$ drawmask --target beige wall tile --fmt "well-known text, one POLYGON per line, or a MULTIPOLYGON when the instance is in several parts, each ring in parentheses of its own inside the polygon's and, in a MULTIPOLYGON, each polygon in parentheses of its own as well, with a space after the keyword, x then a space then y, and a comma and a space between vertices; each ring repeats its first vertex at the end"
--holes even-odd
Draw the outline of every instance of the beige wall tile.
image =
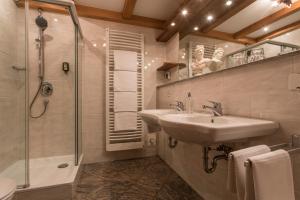
POLYGON ((84 162, 89 163, 137 157, 147 156, 156 154, 156 148, 146 148, 143 150, 138 150, 115 152, 105 152, 105 84, 106 52, 104 47, 102 46, 105 41, 105 28, 110 28, 119 30, 123 30, 140 33, 144 34, 145 38, 145 65, 144 72, 145 108, 156 108, 156 93, 157 75, 156 70, 165 60, 165 55, 166 53, 164 44, 156 42, 156 37, 160 34, 158 30, 127 25, 99 20, 84 18, 80 18, 80 22, 84 33, 85 41, 83 79, 83 142, 84 162), (97 44, 96 48, 93 44, 97 44))

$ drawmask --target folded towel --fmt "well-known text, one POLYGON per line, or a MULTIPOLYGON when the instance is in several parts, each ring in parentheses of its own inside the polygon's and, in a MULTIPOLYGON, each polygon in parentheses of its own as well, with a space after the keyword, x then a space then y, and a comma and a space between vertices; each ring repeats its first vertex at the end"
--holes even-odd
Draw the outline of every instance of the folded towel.
POLYGON ((137 64, 138 66, 137 59, 137 53, 132 51, 125 51, 119 50, 115 50, 113 51, 114 55, 114 62, 115 70, 135 71, 137 71, 137 64))
POLYGON ((137 93, 135 92, 115 92, 114 95, 114 110, 115 112, 130 111, 137 111, 137 93))
POLYGON ((114 91, 129 91, 136 92, 137 90, 137 72, 119 71, 115 71, 114 74, 114 91))
POLYGON ((256 146, 236 151, 230 153, 229 157, 228 170, 227 187, 231 192, 236 193, 237 193, 238 200, 244 200, 245 192, 245 178, 246 174, 245 170, 244 163, 248 158, 248 157, 270 152, 270 148, 268 146, 264 145, 258 145, 260 146, 256 146))
POLYGON ((115 113, 114 130, 117 131, 132 130, 136 130, 137 128, 137 112, 118 112, 120 113, 115 113))
POLYGON ((254 189, 247 186, 246 200, 295 200, 294 187, 291 160, 288 152, 284 150, 279 150, 271 152, 251 157, 249 159, 251 166, 246 175, 247 183, 253 182, 254 189))

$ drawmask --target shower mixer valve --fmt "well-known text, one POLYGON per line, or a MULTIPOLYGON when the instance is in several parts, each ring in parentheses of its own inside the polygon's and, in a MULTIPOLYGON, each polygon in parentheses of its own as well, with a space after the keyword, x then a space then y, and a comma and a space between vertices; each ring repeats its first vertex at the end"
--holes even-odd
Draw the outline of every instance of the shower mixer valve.
POLYGON ((53 87, 51 83, 47 82, 43 82, 42 84, 41 93, 43 96, 47 97, 51 95, 52 95, 53 91, 53 87))

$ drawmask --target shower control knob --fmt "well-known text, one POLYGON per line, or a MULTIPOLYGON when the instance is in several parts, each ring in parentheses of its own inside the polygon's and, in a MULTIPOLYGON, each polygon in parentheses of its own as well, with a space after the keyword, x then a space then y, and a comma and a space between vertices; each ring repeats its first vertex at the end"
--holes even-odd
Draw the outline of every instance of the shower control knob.
POLYGON ((52 95, 53 91, 53 87, 51 83, 47 82, 44 82, 42 83, 41 94, 46 97, 52 95))

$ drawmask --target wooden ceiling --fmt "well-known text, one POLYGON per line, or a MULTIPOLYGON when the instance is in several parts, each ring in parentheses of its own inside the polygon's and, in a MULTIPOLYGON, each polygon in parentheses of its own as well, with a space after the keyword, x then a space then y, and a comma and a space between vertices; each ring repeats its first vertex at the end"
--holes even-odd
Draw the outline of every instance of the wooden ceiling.
MULTIPOLYGON (((158 36, 157 41, 166 42, 179 31, 181 38, 189 34, 193 34, 208 37, 244 44, 250 44, 267 39, 270 39, 281 35, 293 30, 300 28, 300 21, 294 22, 280 28, 264 35, 254 38, 250 38, 248 35, 260 29, 300 11, 300 0, 295 2, 290 8, 285 7, 241 29, 234 33, 228 33, 216 30, 217 27, 247 8, 247 7, 259 0, 232 0, 233 4, 229 6, 225 6, 226 0, 181 0, 178 9, 170 16, 168 20, 157 19, 134 15, 135 6, 139 0, 124 0, 123 10, 120 12, 93 7, 76 3, 77 12, 79 16, 104 20, 152 28, 161 29, 162 33, 158 36), (206 17, 211 14, 215 17, 212 21, 208 22, 206 17), (185 8, 188 12, 187 16, 183 16, 181 12, 185 8), (175 22, 176 26, 171 26, 171 22, 175 22), (196 25, 198 29, 198 31, 193 30, 196 25)), ((30 4, 31 8, 41 8, 47 11, 62 13, 67 13, 64 9, 60 7, 30 0, 30 4)), ((19 0, 19 6, 23 5, 24 0, 19 0)), ((249 13, 249 16, 255 14, 256 13, 249 13)))

